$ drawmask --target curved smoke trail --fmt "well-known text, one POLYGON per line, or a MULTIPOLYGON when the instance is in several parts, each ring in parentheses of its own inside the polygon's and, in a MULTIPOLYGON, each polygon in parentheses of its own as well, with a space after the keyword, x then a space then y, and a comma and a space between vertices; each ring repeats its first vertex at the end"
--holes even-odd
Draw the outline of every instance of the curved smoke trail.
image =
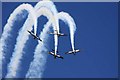
MULTIPOLYGON (((17 39, 17 43, 15 47, 14 51, 13 55, 14 53, 14 56, 16 56, 17 53, 17 57, 14 57, 13 58, 10 63, 10 66, 8 68, 8 73, 6 77, 11 77, 9 76, 14 75, 15 76, 17 71, 19 68, 18 67, 20 64, 20 59, 22 58, 22 54, 23 50, 25 44, 28 39, 28 34, 25 33, 25 31, 28 31, 26 29, 30 30, 32 29, 30 26, 31 26, 32 26, 32 21, 29 22, 28 20, 27 22, 28 18, 25 23, 24 26, 23 28, 22 26, 22 29, 19 33, 19 35, 17 39), (30 27, 29 28, 31 28, 31 29, 29 29, 27 27, 25 26, 29 26, 30 27), (13 60, 16 60, 15 63, 13 60), (23 41, 18 41, 21 40, 23 41), (20 46, 20 50, 19 48, 20 46), (29 24, 30 25, 28 25, 28 24, 29 24), (21 35, 21 33, 22 33, 22 34, 21 35), (12 66, 13 65, 15 66, 12 66), (17 65, 17 66, 16 67, 16 65, 17 65), (11 69, 10 70, 10 68, 11 68, 11 69), (13 72, 14 72, 14 73, 13 74, 13 72), (9 75, 9 73, 10 73, 10 74, 9 75)), ((39 7, 38 8, 39 10, 39 7)), ((49 6, 49 8, 50 8, 50 7, 49 6)))
MULTIPOLYGON (((50 1, 44 0, 46 1, 41 1, 36 4, 35 9, 36 10, 40 9, 41 7, 45 7, 49 9, 50 11, 51 9, 51 11, 55 17, 55 25, 53 26, 54 30, 58 30, 58 34, 59 32, 59 26, 57 14, 58 12, 56 8, 56 7, 52 1, 50 1)), ((58 36, 56 35, 54 35, 55 43, 55 55, 57 51, 58 41, 58 36)))
POLYGON ((46 45, 48 38, 48 33, 47 33, 50 29, 51 22, 53 26, 55 22, 54 19, 54 17, 51 12, 51 11, 46 8, 42 8, 38 11, 37 12, 38 16, 41 16, 41 14, 47 17, 48 21, 49 20, 46 25, 44 25, 43 31, 41 33, 39 37, 43 40, 43 43, 39 42, 36 48, 35 49, 34 55, 34 59, 31 63, 28 71, 26 75, 26 78, 41 78, 42 74, 44 70, 44 66, 46 62, 46 58, 47 48, 46 50, 47 43, 46 45))
MULTIPOLYGON (((23 10, 24 10, 28 11, 30 16, 31 16, 33 17, 28 17, 28 18, 21 30, 19 32, 19 36, 17 38, 17 42, 14 49, 14 52, 13 52, 11 60, 8 66, 8 72, 6 76, 8 78, 14 78, 15 77, 17 73, 15 72, 17 71, 19 67, 18 68, 22 54, 22 51, 24 47, 23 45, 25 44, 26 40, 27 38, 28 40, 28 34, 26 34, 26 31, 27 29, 32 30, 32 26, 29 24, 34 23, 34 26, 36 29, 37 25, 37 21, 33 7, 29 4, 23 4, 21 5, 16 9, 15 10, 14 12, 16 12, 12 14, 12 17, 14 17, 13 19, 15 19, 15 17, 14 16, 19 13, 23 10)), ((9 25, 8 27, 10 27, 9 25)))
MULTIPOLYGON (((46 61, 42 62, 37 62, 41 60, 39 59, 43 59, 44 60, 45 59, 43 55, 43 57, 39 56, 43 54, 39 54, 41 53, 43 49, 44 49, 46 48, 41 48, 41 46, 45 47, 44 46, 42 46, 46 44, 40 45, 42 44, 38 44, 35 50, 34 56, 34 60, 33 61, 30 65, 30 67, 27 73, 26 77, 28 78, 39 77, 37 78, 41 77, 42 73, 42 72, 44 69, 42 66, 44 65, 46 61)), ((51 11, 54 16, 55 17, 50 18, 47 19, 52 19, 53 18, 53 19, 52 23, 56 23, 54 24, 53 25, 54 30, 58 30, 59 33, 59 28, 57 16, 56 16, 58 12, 57 11, 55 5, 54 6, 53 2, 49 1, 45 2, 47 1, 40 1, 40 2, 36 4, 35 9, 36 10, 41 9, 39 8, 44 7, 51 11)), ((56 54, 58 42, 58 36, 56 35, 54 35, 55 43, 55 54, 56 54)), ((47 25, 49 29, 50 24, 49 26, 50 22, 48 22, 46 26, 43 27, 46 27, 42 30, 46 32, 42 32, 44 33, 43 35, 42 33, 40 34, 45 36, 46 35, 48 30, 46 29, 47 25)), ((47 40, 47 36, 46 39, 42 39, 43 41, 47 40)), ((44 36, 39 36, 42 37, 44 36)))
POLYGON ((73 51, 74 49, 74 34, 76 30, 76 25, 73 19, 68 13, 64 12, 59 12, 58 15, 59 20, 60 19, 69 25, 70 33, 71 43, 73 51))

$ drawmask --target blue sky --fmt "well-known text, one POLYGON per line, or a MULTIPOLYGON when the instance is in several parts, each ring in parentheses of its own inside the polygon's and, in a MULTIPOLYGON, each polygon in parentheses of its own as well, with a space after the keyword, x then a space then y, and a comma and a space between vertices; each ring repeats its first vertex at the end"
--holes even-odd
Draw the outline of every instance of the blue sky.
MULTIPOLYGON (((107 78, 105 77, 113 78, 117 77, 118 73, 118 20, 118 7, 117 3, 111 3, 113 2, 107 3, 88 3, 90 2, 83 3, 85 2, 80 3, 76 2, 72 3, 66 3, 59 2, 61 3, 55 3, 56 7, 57 7, 58 11, 64 11, 70 14, 74 19, 77 26, 77 29, 75 33, 75 48, 81 50, 81 52, 76 54, 77 55, 65 55, 64 53, 70 50, 71 50, 70 40, 70 36, 64 37, 60 37, 59 39, 59 43, 58 50, 60 55, 64 56, 64 59, 54 59, 52 55, 48 55, 47 61, 43 75, 44 78, 92 78, 90 77, 100 78, 98 77, 107 78)), ((30 36, 29 35, 30 38, 26 44, 24 50, 26 53, 23 57, 21 67, 19 73, 19 77, 25 77, 25 75, 28 69, 30 63, 33 59, 33 54, 36 44, 37 46, 37 41, 36 41, 30 36)), ((23 24, 25 20, 26 19, 22 20, 19 20, 19 22, 16 22, 14 26, 15 27, 11 34, 12 34, 12 40, 9 39, 8 44, 9 42, 7 53, 7 58, 5 64, 3 65, 4 69, 3 72, 3 76, 7 75, 6 74, 6 66, 10 59, 8 59, 12 56, 13 48, 14 50, 14 45, 16 42, 16 38, 18 34, 17 32, 23 24)), ((3 3, 3 7, 2 14, 3 12, 2 20, 3 26, 5 25, 9 16, 17 6, 18 6, 23 3, 3 3)), ((67 25, 64 22, 60 21, 60 30, 61 32, 69 35, 69 29, 67 25)), ((45 20, 47 19, 43 16, 39 18, 38 29, 41 30, 36 33, 39 34, 47 20, 45 20)), ((50 45, 48 45, 50 51, 54 46, 53 36, 50 36, 49 41, 48 41, 50 45)), ((34 5, 37 3, 31 3, 30 4, 34 5)))

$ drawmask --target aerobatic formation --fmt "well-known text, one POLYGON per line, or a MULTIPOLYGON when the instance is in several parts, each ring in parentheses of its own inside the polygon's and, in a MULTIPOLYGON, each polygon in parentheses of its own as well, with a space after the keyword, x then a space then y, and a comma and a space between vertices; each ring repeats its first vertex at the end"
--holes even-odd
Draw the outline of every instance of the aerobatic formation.
MULTIPOLYGON (((12 38, 9 37, 12 36, 10 32, 12 31, 15 26, 13 27, 14 24, 17 19, 17 15, 19 14, 23 14, 23 10, 25 10, 28 12, 28 16, 25 22, 21 28, 20 29, 18 33, 18 35, 16 39, 16 44, 15 42, 14 50, 10 59, 10 61, 7 65, 7 73, 5 77, 8 78, 17 78, 19 73, 19 69, 21 62, 21 61, 23 54, 28 54, 23 52, 25 51, 23 50, 28 39, 29 39, 29 35, 30 35, 35 39, 39 42, 38 43, 34 51, 34 58, 32 62, 31 62, 28 70, 25 77, 28 78, 41 78, 42 74, 44 70, 44 66, 46 62, 46 58, 45 54, 47 53, 52 55, 55 58, 59 58, 63 59, 63 56, 57 54, 58 50, 57 51, 58 43, 58 38, 61 36, 67 36, 66 34, 62 33, 59 32, 59 20, 61 20, 68 24, 68 25, 70 32, 70 37, 72 50, 64 54, 75 54, 76 52, 80 52, 79 48, 78 50, 75 50, 74 47, 74 34, 76 30, 76 25, 73 19, 68 13, 64 12, 58 12, 56 8, 56 7, 52 1, 50 1, 44 0, 46 1, 41 1, 37 3, 33 8, 32 5, 28 4, 22 4, 15 9, 11 14, 8 20, 7 21, 6 25, 4 27, 0 42, 1 46, 0 44, 0 65, 6 64, 5 63, 5 62, 7 51, 7 41, 12 38), (47 17, 48 21, 44 26, 44 27, 39 36, 37 34, 36 36, 37 28, 37 20, 40 16, 43 16, 47 17), (46 44, 49 34, 54 35, 54 46, 55 46, 54 50, 50 51, 47 51, 46 44), (50 27, 53 27, 53 31, 55 32, 48 32, 50 31, 50 27), (35 29, 34 30, 34 31, 31 30, 35 29)), ((0 68, 0 72, 2 72, 2 68, 0 68)), ((2 76, 2 75, 0 76, 1 78, 2 76)))

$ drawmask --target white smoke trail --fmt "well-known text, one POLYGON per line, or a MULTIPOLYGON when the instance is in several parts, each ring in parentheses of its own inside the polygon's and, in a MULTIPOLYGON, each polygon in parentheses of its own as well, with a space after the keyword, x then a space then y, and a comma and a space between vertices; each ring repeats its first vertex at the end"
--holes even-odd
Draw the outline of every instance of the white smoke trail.
MULTIPOLYGON (((37 20, 33 7, 29 4, 23 4, 21 5, 16 9, 15 9, 14 13, 15 11, 16 13, 17 14, 23 10, 27 10, 28 11, 30 16, 29 16, 24 25, 19 32, 19 36, 17 38, 17 42, 15 46, 13 54, 10 62, 8 66, 8 72, 6 76, 6 78, 14 78, 15 77, 17 73, 15 72, 20 68, 18 67, 20 64, 20 60, 22 56, 22 53, 24 46, 25 43, 28 38, 29 33, 28 35, 26 31, 28 28, 28 30, 32 30, 32 25, 34 24, 35 29, 34 27, 35 30, 37 26, 37 20), (30 17, 31 16, 33 17, 30 17)), ((12 15, 12 17, 16 16, 14 15, 16 14, 12 15)), ((15 19, 14 17, 13 19, 15 19)))
POLYGON ((40 35, 40 36, 44 42, 42 43, 39 42, 39 43, 36 48, 34 54, 34 60, 31 62, 30 67, 26 75, 26 78, 41 78, 42 76, 42 74, 44 70, 44 68, 46 61, 47 57, 46 59, 47 55, 46 57, 47 54, 46 53, 48 52, 46 47, 47 45, 46 44, 48 40, 48 36, 47 31, 49 31, 50 27, 49 29, 49 24, 50 26, 51 22, 48 22, 45 26, 44 24, 44 28, 40 35))
POLYGON ((44 70, 44 66, 46 62, 46 52, 47 54, 46 50, 47 52, 46 45, 47 47, 46 43, 48 39, 48 33, 47 32, 49 31, 51 23, 52 23, 53 26, 55 22, 54 20, 55 20, 53 15, 52 15, 51 11, 46 8, 41 8, 41 10, 40 8, 38 12, 37 10, 38 17, 42 15, 46 16, 49 21, 48 21, 46 25, 44 25, 44 28, 39 37, 43 40, 43 43, 39 42, 39 43, 36 48, 34 54, 34 59, 31 63, 28 71, 26 75, 26 78, 41 78, 42 74, 44 70))
MULTIPOLYGON (((11 75, 14 75, 13 78, 16 74, 18 69, 19 69, 19 65, 20 65, 20 60, 22 57, 23 54, 22 54, 24 46, 27 40, 28 40, 28 34, 26 33, 25 32, 27 31, 27 29, 29 30, 33 29, 31 27, 33 23, 32 23, 32 21, 28 21, 28 19, 26 21, 23 27, 22 27, 22 30, 19 32, 19 35, 17 39, 17 43, 16 43, 16 46, 15 46, 14 53, 13 52, 14 56, 13 56, 13 59, 11 60, 11 62, 10 62, 10 66, 8 67, 8 73, 6 77, 10 77, 11 75), (14 56, 16 56, 17 53, 17 57, 15 59, 14 56), (11 68, 11 70, 9 70, 9 68, 11 68), (12 61, 15 60, 16 62, 12 61), (28 28, 26 26, 28 26, 28 28), (20 42, 19 40, 21 40, 20 42), (12 69, 14 69, 13 71, 12 69), (19 47, 21 47, 19 48, 19 47), (13 65, 15 65, 13 66, 13 65), (29 28, 29 29, 28 29, 29 28), (9 74, 10 73, 10 74, 9 74)), ((44 10, 41 13, 44 12, 45 10, 44 10)), ((38 7, 39 8, 39 7, 38 7)), ((41 10, 42 10, 42 9, 41 10)), ((40 15, 40 14, 39 15, 40 15)), ((41 14, 42 15, 42 14, 41 14)), ((54 19, 54 18, 53 19, 54 19)))
MULTIPOLYGON (((12 29, 13 26, 13 24, 15 21, 16 20, 16 17, 18 13, 20 14, 22 12, 18 11, 18 8, 10 15, 9 19, 7 20, 7 24, 5 26, 1 37, 1 40, 0 40, 0 65, 2 65, 2 61, 4 61, 5 57, 4 57, 6 53, 3 51, 7 49, 6 46, 7 46, 6 43, 5 43, 7 39, 9 38, 10 34, 9 34, 12 29), (15 15, 13 16, 13 15, 15 15)), ((1 68, 0 70, 2 70, 1 68)), ((20 8, 20 7, 19 7, 20 8)), ((1 72, 1 71, 0 72, 1 72)))
MULTIPOLYGON (((45 7, 49 9, 50 11, 51 9, 51 11, 55 17, 55 21, 54 30, 58 30, 58 34, 59 32, 59 26, 57 14, 58 12, 53 2, 51 1, 50 1, 44 0, 46 1, 41 1, 36 4, 35 9, 36 10, 40 9, 41 7, 45 7)), ((56 35, 54 35, 55 43, 55 55, 57 51, 58 41, 58 36, 56 35)))
POLYGON ((74 51, 74 34, 76 30, 76 25, 73 19, 68 13, 64 12, 60 12, 59 14, 58 12, 58 19, 60 19, 66 23, 68 24, 70 31, 70 35, 72 48, 74 51))

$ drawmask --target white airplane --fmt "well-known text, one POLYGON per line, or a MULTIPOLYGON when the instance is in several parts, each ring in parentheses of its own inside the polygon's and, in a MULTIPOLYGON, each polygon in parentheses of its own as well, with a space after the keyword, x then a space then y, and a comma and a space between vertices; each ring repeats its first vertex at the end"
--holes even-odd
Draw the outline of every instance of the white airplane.
POLYGON ((57 37, 63 36, 67 36, 67 35, 62 33, 58 33, 58 30, 55 30, 54 33, 50 32, 47 33, 51 34, 59 36, 57 37))
POLYGON ((67 54, 74 54, 75 56, 75 53, 80 52, 79 48, 78 50, 75 50, 64 53, 67 54))
POLYGON ((41 39, 32 32, 28 30, 27 30, 34 38, 35 39, 42 41, 41 39))
POLYGON ((65 59, 63 57, 58 54, 55 54, 54 51, 52 52, 47 52, 52 55, 53 55, 55 59, 58 58, 65 59))

